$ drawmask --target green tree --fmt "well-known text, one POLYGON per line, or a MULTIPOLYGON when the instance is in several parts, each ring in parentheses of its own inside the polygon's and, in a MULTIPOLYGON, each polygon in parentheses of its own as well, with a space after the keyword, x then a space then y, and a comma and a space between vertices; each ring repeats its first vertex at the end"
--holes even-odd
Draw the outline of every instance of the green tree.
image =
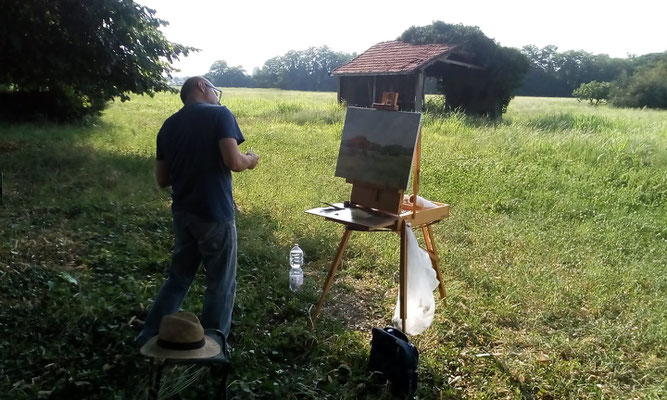
POLYGON ((611 86, 609 82, 599 82, 595 80, 587 83, 582 83, 578 88, 573 91, 572 96, 576 97, 579 101, 584 100, 588 100, 591 105, 597 105, 601 101, 607 100, 609 96, 610 92, 611 86))
POLYGON ((517 89, 517 94, 527 96, 569 96, 572 92, 555 76, 557 47, 553 45, 545 46, 543 49, 533 45, 527 45, 520 50, 529 60, 530 66, 521 87, 517 89))
POLYGON ((33 0, 24 2, 15 2, 9 7, 4 7, 0 20, 0 84, 3 88, 0 98, 0 108, 8 115, 28 117, 40 115, 61 119, 73 119, 101 111, 109 100, 119 97, 121 101, 129 100, 129 93, 153 95, 157 91, 175 91, 167 83, 174 69, 171 62, 197 49, 169 42, 158 28, 168 23, 155 17, 155 11, 136 4, 131 0, 33 0))
POLYGON ((216 86, 229 87, 246 87, 253 86, 251 77, 246 74, 244 69, 240 66, 230 67, 225 60, 218 60, 211 65, 209 72, 205 76, 210 82, 216 86))
POLYGON ((657 57, 650 59, 647 63, 638 68, 635 73, 630 76, 624 76, 616 81, 610 96, 610 101, 612 105, 619 107, 644 107, 662 109, 667 109, 667 52, 664 52, 661 58, 657 57))
POLYGON ((521 51, 530 61, 531 65, 525 80, 516 94, 534 96, 557 96, 561 97, 570 96, 574 90, 582 84, 596 80, 600 82, 608 82, 617 79, 620 74, 630 69, 633 63, 630 59, 612 58, 605 54, 599 54, 595 55, 581 50, 571 50, 564 52, 558 52, 556 46, 550 45, 540 49, 533 45, 523 46, 521 51))
POLYGON ((483 72, 468 71, 462 68, 448 68, 441 78, 441 88, 445 96, 447 109, 460 109, 468 113, 487 115, 493 117, 499 117, 505 112, 510 101, 514 97, 514 92, 521 84, 529 66, 528 59, 519 50, 498 45, 494 40, 489 38, 476 26, 453 25, 440 21, 436 21, 430 25, 418 27, 412 26, 404 32, 398 39, 405 42, 418 44, 437 43, 443 43, 459 45, 459 50, 470 54, 473 63, 484 68, 483 72))
POLYGON ((253 77, 257 86, 262 87, 274 87, 295 90, 328 91, 336 90, 337 81, 330 74, 332 70, 352 59, 354 55, 333 51, 325 45, 317 48, 313 47, 300 51, 291 50, 284 55, 271 58, 264 63, 263 67, 254 70, 253 77))
POLYGON ((547 75, 551 75, 555 73, 556 69, 557 46, 553 45, 548 45, 542 48, 532 45, 528 45, 521 49, 522 53, 527 56, 533 67, 534 67, 542 71, 547 75))

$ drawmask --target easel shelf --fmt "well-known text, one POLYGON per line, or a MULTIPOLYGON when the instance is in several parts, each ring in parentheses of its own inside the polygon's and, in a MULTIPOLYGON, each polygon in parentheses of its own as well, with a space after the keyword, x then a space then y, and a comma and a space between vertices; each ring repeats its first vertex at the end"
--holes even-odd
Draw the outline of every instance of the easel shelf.
POLYGON ((414 228, 435 223, 449 216, 449 205, 447 204, 436 202, 432 202, 436 206, 431 208, 424 208, 417 206, 415 209, 412 203, 403 202, 400 216, 399 217, 412 225, 413 229, 414 228))

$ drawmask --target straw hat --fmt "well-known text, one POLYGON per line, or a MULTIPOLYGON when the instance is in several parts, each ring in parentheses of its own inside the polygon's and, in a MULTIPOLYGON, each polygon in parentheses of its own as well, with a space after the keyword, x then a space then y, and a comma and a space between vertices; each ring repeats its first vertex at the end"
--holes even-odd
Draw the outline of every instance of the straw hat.
POLYGON ((196 315, 190 312, 180 312, 173 314, 164 316, 161 321, 158 335, 151 338, 140 349, 141 354, 148 356, 157 358, 190 359, 207 358, 215 356, 219 354, 221 350, 217 342, 212 338, 204 334, 204 330, 196 315))

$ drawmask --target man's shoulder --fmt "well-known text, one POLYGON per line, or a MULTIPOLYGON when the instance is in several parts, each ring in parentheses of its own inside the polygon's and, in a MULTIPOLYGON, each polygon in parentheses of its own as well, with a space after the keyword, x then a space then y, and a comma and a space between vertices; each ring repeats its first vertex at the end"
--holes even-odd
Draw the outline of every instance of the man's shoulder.
POLYGON ((216 106, 219 108, 219 112, 226 117, 233 117, 233 113, 224 105, 220 105, 222 106, 216 106))
POLYGON ((184 106, 179 109, 179 110, 175 112, 165 119, 163 125, 167 125, 183 118, 188 114, 188 106, 184 106))
POLYGON ((164 135, 173 130, 177 126, 179 125, 179 121, 183 118, 183 112, 182 114, 183 109, 179 110, 170 116, 165 119, 158 133, 158 137, 164 135))
POLYGON ((185 106, 179 111, 187 114, 190 113, 202 115, 206 115, 222 117, 224 118, 233 117, 233 113, 224 105, 218 105, 203 103, 196 103, 191 105, 185 106))
POLYGON ((214 132, 235 132, 238 128, 234 115, 226 106, 201 103, 184 105, 181 109, 166 119, 158 135, 159 137, 163 132, 168 135, 179 134, 184 131, 209 131, 212 127, 214 132))

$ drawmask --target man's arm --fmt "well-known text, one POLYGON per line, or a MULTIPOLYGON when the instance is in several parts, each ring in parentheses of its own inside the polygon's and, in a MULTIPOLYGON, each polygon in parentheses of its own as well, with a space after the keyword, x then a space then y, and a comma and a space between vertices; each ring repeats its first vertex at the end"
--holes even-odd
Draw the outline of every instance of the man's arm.
POLYGON ((252 169, 257 165, 259 158, 254 152, 250 151, 245 154, 243 154, 239 151, 236 139, 232 138, 224 138, 219 140, 219 145, 221 156, 226 167, 235 172, 239 172, 248 169, 252 169))
POLYGON ((156 165, 155 174, 157 183, 160 188, 165 188, 171 185, 169 173, 169 169, 167 163, 163 160, 157 160, 156 165))

